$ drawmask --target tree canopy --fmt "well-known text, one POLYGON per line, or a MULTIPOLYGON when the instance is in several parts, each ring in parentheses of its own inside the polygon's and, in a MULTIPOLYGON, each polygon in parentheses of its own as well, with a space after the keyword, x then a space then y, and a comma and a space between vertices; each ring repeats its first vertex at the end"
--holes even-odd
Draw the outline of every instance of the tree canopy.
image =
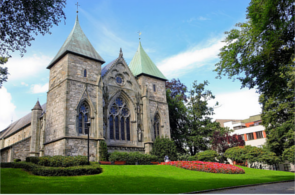
POLYGON ((263 107, 262 116, 263 123, 267 136, 267 142, 271 151, 275 152, 278 156, 282 155, 284 150, 294 145, 294 133, 295 129, 294 118, 294 80, 294 65, 295 51, 294 28, 294 10, 295 6, 293 0, 252 0, 247 11, 247 22, 235 24, 238 28, 224 33, 228 35, 225 40, 226 44, 221 50, 219 54, 221 60, 216 65, 215 71, 218 73, 218 77, 227 76, 230 78, 241 80, 242 87, 255 88, 261 95, 259 100, 263 107))

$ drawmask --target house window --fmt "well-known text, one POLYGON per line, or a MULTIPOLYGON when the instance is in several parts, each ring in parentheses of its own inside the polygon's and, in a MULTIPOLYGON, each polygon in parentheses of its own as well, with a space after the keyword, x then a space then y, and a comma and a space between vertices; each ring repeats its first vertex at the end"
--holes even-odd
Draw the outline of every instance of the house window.
POLYGON ((256 135, 257 139, 263 138, 263 134, 262 131, 258 131, 260 132, 256 132, 256 135))
POLYGON ((160 125, 160 118, 159 114, 156 114, 154 118, 154 125, 153 123, 154 131, 154 138, 159 137, 160 125))
POLYGON ((84 69, 84 77, 87 77, 87 71, 88 70, 84 69))
POLYGON ((89 132, 89 128, 87 124, 87 123, 89 120, 89 105, 85 102, 83 102, 79 108, 78 110, 78 114, 77 118, 78 122, 77 127, 78 125, 78 133, 81 134, 88 134, 89 132))
POLYGON ((248 133, 247 136, 248 141, 249 140, 253 140, 254 138, 254 137, 253 133, 248 133))
POLYGON ((117 140, 125 140, 130 141, 130 112, 128 108, 127 107, 126 103, 122 97, 119 97, 115 99, 115 101, 109 111, 109 123, 110 139, 117 140))
POLYGON ((156 86, 157 85, 153 84, 153 91, 156 92, 156 86))

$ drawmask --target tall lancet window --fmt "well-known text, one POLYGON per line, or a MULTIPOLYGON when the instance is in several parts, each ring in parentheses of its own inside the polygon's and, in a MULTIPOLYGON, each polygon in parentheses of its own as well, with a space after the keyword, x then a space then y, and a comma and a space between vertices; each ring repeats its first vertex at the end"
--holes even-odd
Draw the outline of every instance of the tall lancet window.
POLYGON ((89 129, 87 123, 88 122, 90 117, 89 112, 90 112, 89 105, 85 102, 83 102, 80 106, 78 110, 78 117, 77 115, 78 122, 77 127, 78 125, 78 130, 79 134, 87 134, 89 133, 89 129))
POLYGON ((154 138, 159 137, 160 133, 160 117, 158 113, 157 113, 154 118, 154 125, 153 123, 154 131, 154 138))
POLYGON ((84 69, 84 77, 87 77, 87 71, 88 70, 84 69))
POLYGON ((130 141, 130 111, 127 106, 126 101, 121 97, 119 97, 115 99, 115 101, 110 108, 109 113, 109 131, 110 139, 117 140, 125 140, 130 141))

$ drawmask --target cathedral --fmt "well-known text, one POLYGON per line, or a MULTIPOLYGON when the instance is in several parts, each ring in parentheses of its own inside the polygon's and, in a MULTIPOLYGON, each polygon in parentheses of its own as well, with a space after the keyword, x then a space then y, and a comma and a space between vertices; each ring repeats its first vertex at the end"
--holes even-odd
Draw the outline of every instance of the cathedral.
POLYGON ((129 66, 124 59, 122 49, 120 49, 117 58, 102 67, 105 62, 89 41, 82 30, 77 16, 74 27, 58 52, 47 67, 50 71, 49 82, 49 88, 47 94, 47 103, 40 105, 39 100, 29 114, 16 121, 0 132, 1 162, 10 162, 16 159, 24 160, 28 156, 48 156, 61 155, 66 156, 87 155, 87 144, 89 135, 89 152, 91 161, 99 161, 99 142, 105 140, 109 152, 120 151, 150 153, 156 137, 167 137, 171 138, 170 133, 168 103, 167 105, 165 84, 167 80, 143 49, 140 41, 138 48, 129 66))

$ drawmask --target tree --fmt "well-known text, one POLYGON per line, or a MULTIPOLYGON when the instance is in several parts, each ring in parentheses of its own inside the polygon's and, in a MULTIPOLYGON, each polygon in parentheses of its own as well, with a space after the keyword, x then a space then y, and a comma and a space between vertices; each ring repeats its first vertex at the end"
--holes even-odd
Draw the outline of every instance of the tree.
POLYGON ((232 160, 232 161, 241 162, 245 163, 247 159, 246 160, 246 155, 247 151, 244 146, 236 146, 238 147, 233 147, 226 150, 224 154, 224 156, 232 160))
POLYGON ((242 87, 255 88, 261 94, 260 101, 263 107, 262 118, 267 136, 267 142, 270 147, 271 151, 275 152, 278 156, 282 154, 284 150, 294 145, 294 97, 294 51, 295 47, 294 32, 294 10, 295 6, 293 0, 252 0, 248 8, 247 15, 248 21, 245 23, 238 23, 236 26, 240 29, 234 29, 229 32, 224 33, 228 35, 225 40, 226 44, 221 50, 219 54, 221 60, 216 65, 216 70, 219 78, 226 75, 230 78, 241 80, 242 87))
POLYGON ((198 84, 197 81, 194 81, 192 89, 189 93, 189 99, 187 108, 188 128, 186 138, 186 147, 188 147, 191 155, 194 155, 200 151, 207 150, 210 143, 210 138, 216 130, 224 131, 225 128, 222 128, 218 122, 211 122, 210 114, 211 115, 215 114, 213 108, 208 106, 208 101, 215 98, 215 97, 210 90, 205 90, 205 87, 209 84, 207 80, 202 83, 198 84))
MULTIPOLYGON (((34 35, 50 33, 49 29, 54 25, 52 24, 58 25, 62 18, 66 19, 65 13, 62 9, 66 6, 66 0, 33 0, 35 1, 25 0, 20 1, 14 0, 2 0, 0 4, 0 11, 1 15, 0 22, 0 57, 10 57, 10 52, 13 52, 17 50, 21 52, 21 57, 26 51, 26 47, 31 45, 31 42, 36 39, 32 36, 34 35)), ((1 81, 6 81, 8 73, 6 68, 4 72, 2 67, 1 69, 1 78, 5 77, 6 79, 1 81)))
POLYGON ((224 163, 225 160, 226 162, 226 158, 224 157, 224 153, 227 149, 238 146, 243 146, 245 145, 245 141, 243 140, 241 135, 233 134, 235 135, 229 135, 229 133, 222 134, 218 131, 215 131, 213 135, 212 142, 211 141, 212 149, 216 151, 220 154, 219 161, 219 162, 224 163))
POLYGON ((8 76, 8 71, 7 67, 1 67, 3 65, 8 61, 8 58, 0 57, 0 88, 2 87, 4 81, 5 82, 6 82, 8 77, 7 74, 8 76))
POLYGON ((99 142, 99 161, 107 161, 108 157, 108 150, 107 145, 105 141, 106 140, 102 140, 100 141, 99 142))
POLYGON ((171 137, 174 142, 175 142, 177 149, 178 152, 182 154, 186 152, 184 148, 185 138, 187 130, 187 110, 185 104, 187 100, 186 94, 187 90, 186 86, 178 80, 173 79, 169 82, 166 82, 166 96, 168 105, 169 113, 169 117, 171 133, 171 137))
POLYGON ((165 155, 169 155, 168 156, 171 161, 173 161, 177 160, 177 152, 175 143, 173 141, 166 137, 165 138, 163 137, 161 138, 157 137, 154 142, 153 144, 153 148, 152 149, 151 154, 157 156, 159 161, 164 161, 164 160, 165 155))
POLYGON ((286 160, 293 164, 295 164, 295 145, 293 145, 293 146, 289 148, 284 151, 282 157, 283 155, 283 160, 286 160))

